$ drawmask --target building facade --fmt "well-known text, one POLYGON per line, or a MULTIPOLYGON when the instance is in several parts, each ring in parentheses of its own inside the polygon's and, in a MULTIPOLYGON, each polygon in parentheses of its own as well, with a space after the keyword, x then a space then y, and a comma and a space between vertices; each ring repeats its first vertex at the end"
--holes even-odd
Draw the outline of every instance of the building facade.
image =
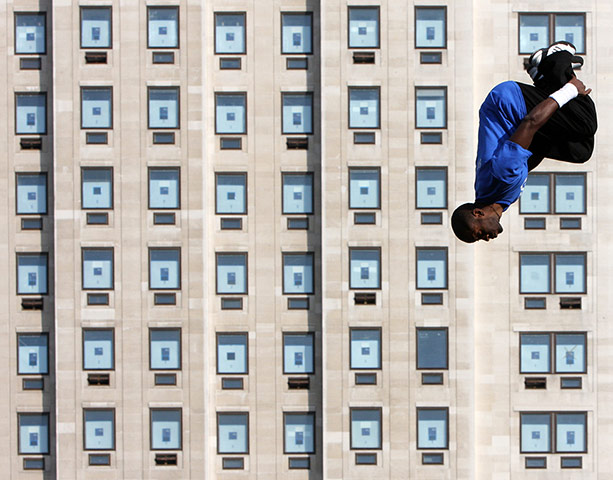
POLYGON ((3 377, 0 458, 9 478, 492 479, 600 479, 613 475, 609 452, 613 430, 610 355, 613 333, 609 325, 613 216, 609 211, 607 129, 613 97, 608 92, 613 56, 604 36, 613 23, 613 11, 606 0, 532 1, 211 0, 83 1, 5 0, 0 2, 1 86, 0 147, 4 153, 0 181, 7 200, 0 213, 5 228, 0 252, 3 377), (493 242, 468 245, 457 242, 448 224, 452 210, 461 203, 472 201, 478 108, 492 86, 508 79, 530 83, 523 64, 531 52, 556 40, 572 41, 586 61, 578 75, 593 92, 601 125, 592 159, 581 166, 546 160, 530 175, 522 198, 503 215, 504 233, 493 242))

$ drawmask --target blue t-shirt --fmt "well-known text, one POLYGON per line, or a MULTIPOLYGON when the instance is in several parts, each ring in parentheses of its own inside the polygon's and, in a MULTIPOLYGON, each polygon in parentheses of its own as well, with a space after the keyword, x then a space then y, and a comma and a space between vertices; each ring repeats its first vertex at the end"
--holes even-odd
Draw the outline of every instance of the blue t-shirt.
POLYGON ((485 204, 498 203, 506 210, 510 205, 518 199, 524 187, 528 174, 528 159, 532 153, 508 139, 515 131, 527 113, 526 104, 520 89, 516 82, 508 81, 495 86, 490 92, 480 108, 479 115, 478 149, 477 153, 475 186, 476 202, 485 204))

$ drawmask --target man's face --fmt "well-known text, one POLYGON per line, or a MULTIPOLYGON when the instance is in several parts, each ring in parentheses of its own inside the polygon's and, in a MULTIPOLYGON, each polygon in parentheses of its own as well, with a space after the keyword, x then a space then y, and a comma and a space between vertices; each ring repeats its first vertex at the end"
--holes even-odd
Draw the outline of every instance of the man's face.
POLYGON ((473 221, 472 224, 471 232, 475 241, 481 240, 488 241, 497 237, 503 230, 503 228, 499 222, 499 217, 493 212, 489 212, 480 216, 476 216, 473 221))

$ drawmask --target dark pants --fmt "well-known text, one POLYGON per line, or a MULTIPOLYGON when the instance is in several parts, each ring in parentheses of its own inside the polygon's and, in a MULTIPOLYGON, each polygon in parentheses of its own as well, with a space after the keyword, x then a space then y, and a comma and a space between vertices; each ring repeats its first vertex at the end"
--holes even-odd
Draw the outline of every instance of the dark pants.
MULTIPOLYGON (((528 163, 529 170, 535 168, 545 157, 572 163, 584 163, 591 157, 594 146, 594 135, 597 129, 597 117, 594 103, 589 96, 578 96, 556 111, 550 119, 536 134, 529 148, 533 154, 528 163)), ((551 92, 544 91, 530 85, 518 83, 524 98, 529 113, 535 106, 547 98, 551 92)))

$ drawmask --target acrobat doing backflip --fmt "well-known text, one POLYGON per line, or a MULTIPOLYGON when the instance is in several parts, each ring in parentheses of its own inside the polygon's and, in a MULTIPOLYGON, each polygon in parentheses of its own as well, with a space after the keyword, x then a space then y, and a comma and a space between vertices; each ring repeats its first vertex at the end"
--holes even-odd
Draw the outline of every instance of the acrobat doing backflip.
POLYGON ((454 232, 459 239, 468 243, 496 238, 503 230, 500 221, 502 213, 518 199, 525 185, 529 171, 535 168, 545 157, 572 163, 584 163, 591 157, 597 125, 596 109, 593 102, 588 95, 591 91, 574 75, 573 69, 583 64, 583 59, 575 55, 575 47, 567 42, 556 42, 549 47, 535 51, 528 60, 528 71, 534 82, 534 86, 511 81, 503 82, 492 89, 480 108, 475 187, 475 202, 461 205, 453 213, 451 222, 454 232))

